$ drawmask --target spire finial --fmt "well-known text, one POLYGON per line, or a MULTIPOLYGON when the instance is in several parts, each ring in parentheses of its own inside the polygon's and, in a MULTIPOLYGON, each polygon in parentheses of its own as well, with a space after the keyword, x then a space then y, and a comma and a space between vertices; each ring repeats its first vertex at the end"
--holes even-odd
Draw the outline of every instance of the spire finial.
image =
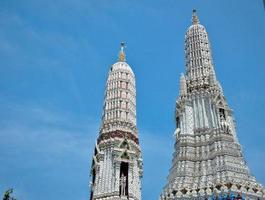
POLYGON ((123 62, 127 61, 126 60, 126 56, 124 50, 125 46, 125 42, 121 42, 121 48, 119 54, 118 61, 123 62))
POLYGON ((196 9, 193 9, 192 20, 192 24, 195 25, 193 24, 198 24, 199 23, 199 19, 196 13, 196 9))

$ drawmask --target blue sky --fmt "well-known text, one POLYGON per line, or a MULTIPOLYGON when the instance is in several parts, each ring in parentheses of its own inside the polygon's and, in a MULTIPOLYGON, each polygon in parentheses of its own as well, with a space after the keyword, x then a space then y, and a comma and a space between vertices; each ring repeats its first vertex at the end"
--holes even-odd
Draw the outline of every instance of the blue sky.
POLYGON ((126 41, 127 60, 135 72, 137 81, 137 116, 140 140, 144 158, 143 199, 148 200, 157 199, 166 181, 173 153, 174 109, 178 91, 180 73, 184 71, 184 34, 191 22, 191 13, 193 8, 197 9, 200 20, 206 27, 211 41, 216 72, 228 101, 234 111, 239 139, 243 147, 246 159, 251 171, 261 183, 265 184, 264 168, 265 164, 265 116, 265 50, 265 12, 262 0, 187 0, 183 1, 169 0, 66 0, 62 1, 48 0, 44 1, 34 0, 15 1, 11 0, 1 0, 0 5, 0 158, 0 193, 10 187, 15 188, 15 194, 19 200, 88 199, 88 177, 93 147, 98 133, 102 108, 105 82, 110 65, 116 62, 120 41, 126 41))

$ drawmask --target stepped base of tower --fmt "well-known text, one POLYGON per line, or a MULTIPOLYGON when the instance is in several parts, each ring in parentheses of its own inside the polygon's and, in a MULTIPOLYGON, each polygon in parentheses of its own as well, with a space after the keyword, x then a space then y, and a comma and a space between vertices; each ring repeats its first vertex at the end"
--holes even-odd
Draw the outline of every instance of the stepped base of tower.
POLYGON ((209 187, 193 189, 182 188, 165 190, 160 197, 160 200, 187 200, 204 199, 202 200, 209 199, 234 199, 255 200, 265 200, 265 189, 259 187, 255 188, 251 188, 247 186, 242 186, 234 184, 228 183, 226 184, 222 184, 216 185, 213 187, 209 187))
POLYGON ((168 179, 168 184, 165 186, 159 200, 210 199, 219 199, 213 196, 226 196, 230 194, 241 197, 244 199, 258 200, 265 199, 265 190, 263 186, 257 182, 255 178, 250 174, 246 165, 243 161, 240 145, 235 141, 232 133, 223 127, 222 128, 203 130, 199 133, 195 133, 195 135, 180 134, 175 144, 176 150, 172 167, 168 179))

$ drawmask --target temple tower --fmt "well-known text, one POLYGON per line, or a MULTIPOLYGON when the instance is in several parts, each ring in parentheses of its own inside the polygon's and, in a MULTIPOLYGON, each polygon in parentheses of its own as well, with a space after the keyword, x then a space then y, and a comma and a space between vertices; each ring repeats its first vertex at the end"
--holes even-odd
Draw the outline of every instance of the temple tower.
POLYGON ((222 197, 233 194, 247 199, 264 199, 265 190, 250 173, 242 154, 242 149, 237 137, 236 131, 236 127, 232 111, 228 105, 221 86, 216 77, 208 35, 204 26, 200 24, 196 11, 194 9, 192 17, 192 24, 188 29, 185 36, 185 51, 186 73, 181 75, 180 80, 180 93, 176 103, 176 110, 175 114, 176 124, 176 129, 174 136, 176 140, 175 145, 175 150, 172 161, 172 166, 170 169, 167 183, 160 197, 160 200, 195 199, 208 199, 212 197, 222 197))
POLYGON ((123 199, 134 200, 141 200, 141 189, 142 163, 141 150, 139 145, 138 134, 136 124, 136 97, 135 76, 131 68, 127 63, 124 48, 124 43, 121 43, 121 49, 119 53, 118 62, 112 65, 109 72, 106 84, 104 104, 103 107, 102 122, 99 133, 99 136, 95 145, 94 154, 92 159, 91 176, 91 180, 90 185, 91 189, 90 200, 119 200, 123 199))

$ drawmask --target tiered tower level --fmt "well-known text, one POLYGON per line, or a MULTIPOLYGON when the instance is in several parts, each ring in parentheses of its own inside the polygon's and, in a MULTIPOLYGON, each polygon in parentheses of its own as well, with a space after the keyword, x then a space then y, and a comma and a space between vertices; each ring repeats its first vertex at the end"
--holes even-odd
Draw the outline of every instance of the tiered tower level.
POLYGON ((176 112, 175 151, 173 155, 172 166, 170 170, 167 183, 160 197, 160 200, 195 199, 206 199, 210 197, 214 194, 217 195, 233 193, 240 195, 248 199, 265 199, 265 191, 262 185, 257 182, 255 178, 251 175, 242 154, 242 149, 238 141, 233 113, 228 105, 220 84, 216 77, 212 57, 211 47, 205 27, 199 23, 199 20, 194 9, 192 19, 192 24, 188 29, 185 36, 185 49, 186 73, 181 75, 180 80, 180 94, 176 104, 176 112))
POLYGON ((139 145, 138 134, 136 126, 136 99, 135 76, 131 68, 126 62, 124 48, 124 44, 123 42, 120 50, 118 62, 112 65, 109 72, 106 85, 104 105, 103 108, 102 122, 98 139, 96 143, 92 162, 91 175, 91 180, 90 185, 91 189, 90 200, 120 200, 124 199, 133 200, 141 200, 141 189, 142 163, 141 150, 139 145))

